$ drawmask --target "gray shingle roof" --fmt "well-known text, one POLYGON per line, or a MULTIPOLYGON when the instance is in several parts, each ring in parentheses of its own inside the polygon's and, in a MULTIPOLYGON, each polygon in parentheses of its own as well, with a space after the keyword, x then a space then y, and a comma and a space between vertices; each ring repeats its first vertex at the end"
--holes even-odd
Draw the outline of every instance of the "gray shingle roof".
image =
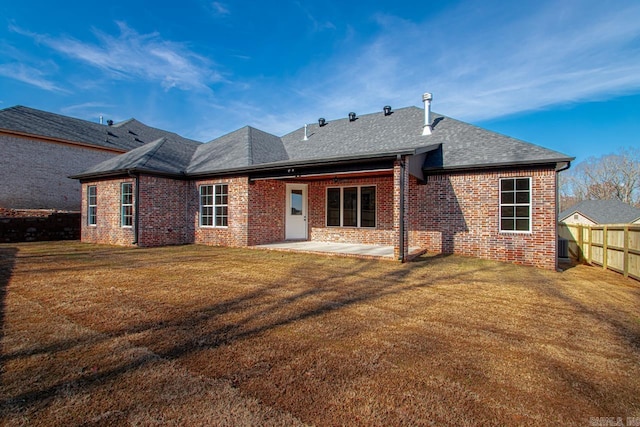
POLYGON ((558 218, 560 222, 574 214, 579 213, 598 224, 619 224, 632 223, 640 218, 640 210, 619 200, 586 200, 579 203, 560 213, 558 218))
POLYGON ((383 112, 363 115, 352 122, 347 118, 329 121, 321 128, 318 123, 308 125, 307 131, 308 140, 304 141, 304 126, 282 137, 283 142, 291 159, 302 160, 339 158, 350 156, 372 155, 425 147, 437 144, 428 137, 422 136, 424 111, 413 106, 396 110, 390 116, 384 116, 383 112))
MULTIPOLYGON (((357 159, 395 156, 400 153, 409 154, 428 152, 424 166, 425 170, 431 170, 545 164, 568 162, 574 159, 561 153, 477 127, 436 113, 432 113, 433 129, 431 135, 422 135, 424 116, 424 110, 416 107, 400 108, 387 117, 382 112, 364 115, 352 122, 347 118, 327 122, 323 127, 316 123, 307 126, 307 140, 304 140, 304 126, 280 138, 248 126, 201 145, 192 154, 190 144, 184 145, 185 155, 191 152, 192 156, 186 168, 187 174, 212 174, 233 171, 243 172, 276 166, 339 162, 346 162, 357 159)), ((172 169, 180 169, 185 165, 181 163, 172 169)))
POLYGON ((251 127, 247 126, 242 128, 200 146, 193 157, 188 169, 188 173, 205 173, 210 171, 249 167, 250 166, 287 160, 288 156, 281 139, 276 136, 251 127))
POLYGON ((110 126, 21 106, 16 106, 0 110, 0 129, 75 142, 117 150, 128 151, 165 136, 180 140, 191 141, 176 134, 148 126, 134 119, 129 120, 110 126))
POLYGON ((317 124, 310 125, 307 130, 309 141, 303 141, 304 127, 282 137, 288 153, 292 159, 317 159, 355 155, 390 153, 407 149, 417 149, 440 146, 441 150, 435 150, 427 156, 424 167, 430 169, 502 166, 500 165, 550 163, 573 160, 564 154, 497 133, 432 112, 433 131, 431 135, 423 136, 424 111, 416 107, 409 107, 396 110, 390 116, 384 116, 383 112, 364 115, 351 123, 348 118, 332 121, 321 127, 317 124))
POLYGON ((106 175, 126 172, 127 171, 145 171, 180 176, 184 175, 193 155, 202 144, 195 142, 174 139, 170 137, 164 137, 140 147, 102 162, 85 171, 81 174, 71 178, 76 178, 88 175, 106 175))

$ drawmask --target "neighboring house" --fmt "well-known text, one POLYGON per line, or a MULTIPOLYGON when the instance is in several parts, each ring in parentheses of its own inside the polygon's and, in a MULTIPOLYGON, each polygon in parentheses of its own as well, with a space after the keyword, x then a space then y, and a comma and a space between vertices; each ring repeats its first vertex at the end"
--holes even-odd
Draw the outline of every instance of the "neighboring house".
POLYGON ((407 260, 409 247, 437 253, 458 254, 531 265, 549 269, 556 268, 556 172, 569 167, 572 157, 430 112, 431 94, 424 94, 425 109, 410 107, 391 111, 390 106, 377 113, 329 121, 321 120, 280 137, 247 126, 203 145, 164 138, 108 160, 74 176, 82 182, 82 242, 146 246, 193 243, 211 245, 244 247, 288 240, 304 240, 360 243, 393 246, 397 260, 407 260))
POLYGON ((640 209, 634 207, 619 200, 587 200, 578 203, 566 210, 560 213, 558 217, 559 222, 567 224, 594 225, 599 224, 640 224, 640 209))
POLYGON ((140 147, 146 143, 168 136, 180 140, 186 140, 173 133, 150 127, 134 119, 115 124, 105 125, 20 106, 0 110, 0 181, 0 208, 13 209, 32 209, 79 210, 81 204, 80 183, 68 177, 110 158, 140 147))

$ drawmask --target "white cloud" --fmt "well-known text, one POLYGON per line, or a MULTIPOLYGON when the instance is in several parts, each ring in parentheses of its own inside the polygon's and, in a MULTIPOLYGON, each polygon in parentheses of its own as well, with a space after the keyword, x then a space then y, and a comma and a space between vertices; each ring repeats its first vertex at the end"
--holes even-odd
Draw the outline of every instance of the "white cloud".
POLYGON ((330 63, 311 67, 303 72, 295 86, 298 95, 312 104, 325 110, 326 115, 343 115, 350 110, 369 112, 387 103, 397 106, 420 105, 421 94, 426 91, 434 92, 434 110, 467 120, 483 120, 564 103, 610 97, 640 89, 640 50, 636 47, 640 34, 640 2, 624 2, 613 8, 603 8, 597 3, 589 4, 569 2, 563 7, 556 2, 551 2, 521 11, 519 2, 512 10, 483 10, 464 4, 457 9, 451 9, 427 21, 418 23, 378 14, 379 34, 367 44, 342 53, 330 63))
POLYGON ((213 10, 216 15, 223 16, 230 15, 230 11, 227 5, 224 4, 220 2, 212 2, 211 5, 213 10))
POLYGON ((0 75, 31 85, 50 92, 67 93, 69 92, 62 88, 49 79, 41 70, 31 67, 25 64, 11 63, 6 64, 0 64, 0 75))
POLYGON ((61 112, 66 115, 70 115, 75 117, 88 118, 98 118, 103 112, 117 108, 117 105, 100 102, 92 101, 79 104, 71 105, 61 108, 61 112))
POLYGON ((158 33, 140 34, 122 22, 117 22, 120 32, 119 36, 113 36, 97 30, 93 31, 99 42, 91 43, 64 36, 56 37, 39 35, 21 30, 13 30, 30 37, 64 55, 107 72, 112 78, 148 80, 159 83, 166 89, 177 88, 185 90, 209 91, 209 85, 223 80, 222 76, 215 70, 210 60, 189 50, 187 46, 181 43, 164 40, 158 33))

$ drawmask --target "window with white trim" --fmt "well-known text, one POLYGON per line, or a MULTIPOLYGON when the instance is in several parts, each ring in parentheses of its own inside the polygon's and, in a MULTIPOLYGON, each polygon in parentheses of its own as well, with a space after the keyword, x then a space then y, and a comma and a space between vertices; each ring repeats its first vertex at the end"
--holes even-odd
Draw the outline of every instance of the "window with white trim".
POLYGON ((327 188, 326 222, 327 226, 334 227, 376 227, 376 186, 354 186, 352 187, 333 187, 327 188))
POLYGON ((200 227, 228 227, 228 184, 217 184, 213 185, 200 185, 200 227))
POLYGON ((504 178, 500 179, 500 232, 531 232, 531 224, 532 220, 531 213, 531 178, 528 177, 524 178, 504 178))
POLYGON ((97 186, 93 185, 87 186, 87 224, 91 226, 97 225, 97 186))
POLYGON ((121 227, 133 227, 133 183, 121 183, 121 227))

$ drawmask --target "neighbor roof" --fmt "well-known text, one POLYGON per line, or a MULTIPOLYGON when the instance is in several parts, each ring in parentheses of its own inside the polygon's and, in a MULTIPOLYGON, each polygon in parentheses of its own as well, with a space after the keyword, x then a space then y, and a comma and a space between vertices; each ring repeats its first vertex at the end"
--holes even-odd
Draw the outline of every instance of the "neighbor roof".
POLYGON ((16 106, 0 110, 0 130, 50 138, 106 148, 118 151, 128 151, 139 147, 147 143, 163 137, 170 137, 177 140, 191 141, 174 133, 151 127, 134 119, 114 124, 110 126, 21 106, 16 106))
POLYGON ((572 215, 578 213, 598 224, 618 224, 633 223, 640 218, 640 210, 630 205, 619 200, 586 200, 580 202, 559 214, 559 221, 563 221, 572 215))
MULTIPOLYGON (((347 118, 327 121, 323 127, 316 123, 307 125, 306 130, 302 127, 281 137, 247 126, 197 147, 183 173, 198 175, 256 171, 264 168, 341 162, 346 163, 356 159, 394 157, 399 154, 414 154, 427 153, 424 169, 433 170, 523 165, 556 164, 573 160, 564 154, 480 128, 436 113, 432 113, 433 129, 431 135, 422 135, 424 116, 424 110, 416 107, 408 107, 396 110, 385 116, 383 112, 363 115, 352 121, 347 118)), ((184 146, 186 156, 191 148, 188 144, 184 146)))

